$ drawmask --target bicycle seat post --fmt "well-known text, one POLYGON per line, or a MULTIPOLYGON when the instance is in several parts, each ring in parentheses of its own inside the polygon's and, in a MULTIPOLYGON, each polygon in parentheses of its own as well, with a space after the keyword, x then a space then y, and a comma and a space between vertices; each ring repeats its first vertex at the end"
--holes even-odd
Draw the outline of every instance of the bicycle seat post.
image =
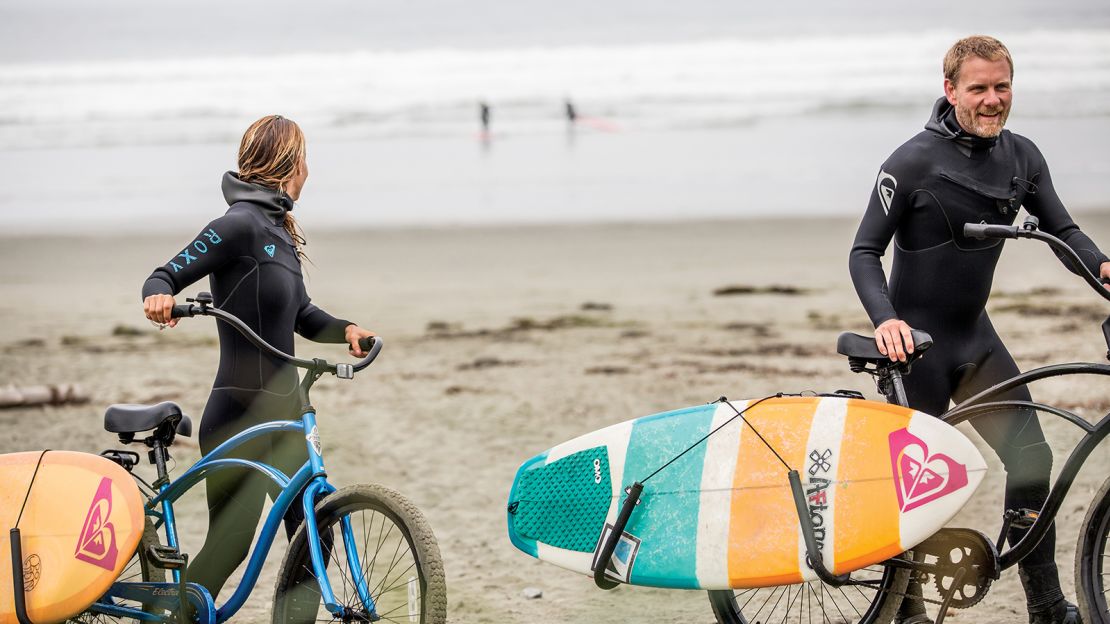
POLYGON ((157 472, 158 478, 153 484, 156 489, 169 482, 169 478, 166 463, 168 456, 167 450, 160 439, 154 437, 149 440, 151 448, 150 454, 150 461, 155 464, 157 472))
POLYGON ((907 371, 904 364, 897 362, 881 365, 876 372, 876 382, 877 388, 886 398, 889 403, 908 407, 908 400, 903 381, 903 376, 907 371))

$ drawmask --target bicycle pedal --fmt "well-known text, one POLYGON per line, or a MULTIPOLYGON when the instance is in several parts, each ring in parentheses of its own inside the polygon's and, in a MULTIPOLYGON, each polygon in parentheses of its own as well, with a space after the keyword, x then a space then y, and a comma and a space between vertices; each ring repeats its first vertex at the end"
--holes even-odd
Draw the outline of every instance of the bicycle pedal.
POLYGON ((1017 512, 1011 524, 1012 528, 1025 529, 1029 529, 1036 521, 1040 516, 1040 511, 1032 509, 1023 508, 1015 511, 1017 512))
POLYGON ((177 548, 158 544, 148 546, 147 554, 152 564, 156 567, 167 570, 178 570, 183 569, 186 565, 187 560, 177 548))

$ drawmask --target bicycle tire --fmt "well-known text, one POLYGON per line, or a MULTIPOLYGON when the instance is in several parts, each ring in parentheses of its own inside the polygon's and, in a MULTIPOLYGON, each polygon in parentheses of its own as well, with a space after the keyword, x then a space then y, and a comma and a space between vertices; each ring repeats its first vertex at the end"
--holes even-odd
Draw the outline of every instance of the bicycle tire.
POLYGON ((1079 611, 1085 624, 1110 624, 1110 535, 1110 477, 1102 485, 1089 509, 1082 526, 1077 544, 1075 569, 1079 611))
MULTIPOLYGON (((345 487, 325 497, 316 505, 316 516, 322 539, 328 534, 337 546, 328 553, 328 575, 338 601, 355 612, 361 609, 361 603, 349 576, 347 559, 341 546, 342 540, 335 529, 343 516, 350 517, 356 542, 362 542, 359 560, 382 622, 419 622, 423 624, 443 624, 446 620, 447 603, 444 570, 437 542, 429 524, 416 506, 399 493, 383 486, 373 484, 345 487), (379 555, 390 558, 388 562, 379 561, 379 555)), ((323 606, 312 571, 305 526, 302 522, 292 540, 281 565, 275 590, 272 620, 275 624, 286 624, 335 619, 323 606)))
POLYGON ((819 580, 803 583, 742 590, 717 590, 708 592, 709 602, 718 624, 757 624, 761 622, 773 622, 785 624, 815 622, 849 622, 861 624, 885 624, 891 621, 897 613, 910 576, 908 569, 877 564, 852 573, 853 578, 864 580, 870 577, 877 580, 877 587, 870 596, 859 585, 836 588, 826 585, 819 580))
MULTIPOLYGON (((144 520, 144 529, 138 545, 136 551, 117 579, 119 581, 165 582, 165 570, 157 567, 148 558, 147 554, 149 546, 159 544, 159 537, 150 517, 146 516, 144 520)), ((138 621, 133 618, 123 618, 87 610, 71 618, 67 622, 83 624, 138 621)), ((130 603, 146 610, 146 605, 130 603)), ((130 600, 123 603, 128 604, 130 600)))

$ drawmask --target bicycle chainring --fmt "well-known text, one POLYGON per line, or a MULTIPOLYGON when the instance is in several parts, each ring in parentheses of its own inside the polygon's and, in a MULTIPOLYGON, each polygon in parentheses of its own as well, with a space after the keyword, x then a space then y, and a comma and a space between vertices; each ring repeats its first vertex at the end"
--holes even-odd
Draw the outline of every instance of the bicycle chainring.
POLYGON ((997 553, 992 543, 978 531, 967 529, 944 529, 913 549, 916 554, 922 554, 936 566, 932 576, 936 590, 944 597, 952 587, 958 568, 965 568, 965 574, 960 584, 954 591, 950 607, 964 609, 977 605, 987 594, 994 579, 998 578, 1000 571, 997 553))

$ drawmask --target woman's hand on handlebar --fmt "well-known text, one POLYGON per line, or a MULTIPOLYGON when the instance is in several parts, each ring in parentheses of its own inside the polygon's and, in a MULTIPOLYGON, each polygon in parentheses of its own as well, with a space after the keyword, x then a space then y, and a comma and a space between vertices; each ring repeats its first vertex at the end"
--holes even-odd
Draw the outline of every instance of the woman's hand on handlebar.
POLYGON ((361 348, 358 341, 363 338, 367 338, 377 336, 374 332, 362 328, 354 324, 349 324, 345 330, 345 340, 348 344, 352 355, 361 358, 369 354, 361 348))
POLYGON ((1110 262, 1105 262, 1100 265, 1099 270, 1099 276, 1102 282, 1104 287, 1108 290, 1110 290, 1110 262))
POLYGON ((914 352, 914 344, 911 333, 911 326, 899 319, 889 319, 878 326, 875 331, 876 344, 880 353, 889 357, 891 361, 900 361, 904 363, 907 359, 906 354, 914 352))
POLYGON ((179 320, 170 316, 175 302, 173 296, 164 294, 155 294, 146 298, 143 303, 145 316, 153 322, 163 327, 175 327, 179 320))

